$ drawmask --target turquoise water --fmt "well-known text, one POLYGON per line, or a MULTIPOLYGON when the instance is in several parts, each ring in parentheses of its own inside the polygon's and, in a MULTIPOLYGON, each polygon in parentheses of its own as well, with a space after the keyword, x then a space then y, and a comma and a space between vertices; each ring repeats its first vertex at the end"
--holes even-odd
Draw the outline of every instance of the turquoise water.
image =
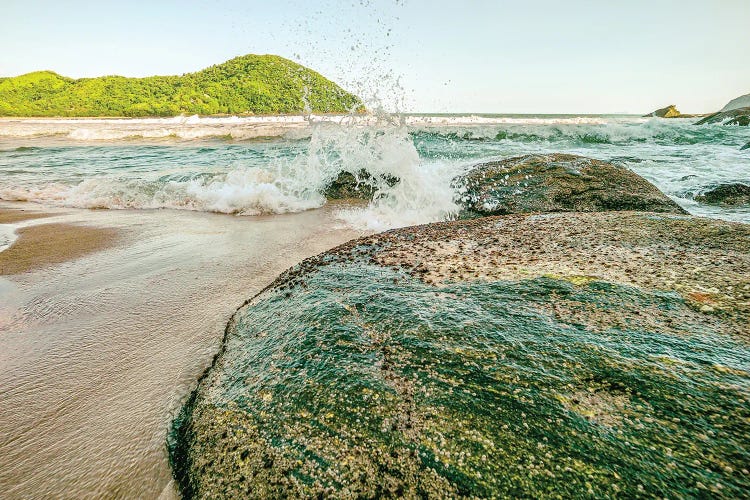
POLYGON ((568 152, 618 163, 647 178, 690 212, 699 215, 750 222, 750 209, 731 209, 703 206, 691 200, 694 195, 722 182, 750 182, 750 152, 739 148, 750 140, 750 129, 716 125, 696 126, 691 119, 668 120, 622 116, 412 115, 363 118, 329 117, 306 121, 302 117, 230 118, 181 117, 170 119, 121 120, 0 120, 0 199, 28 201, 49 205, 91 208, 132 209, 174 208, 251 215, 303 211, 326 203, 320 192, 340 171, 386 173, 400 177, 404 182, 392 188, 383 186, 385 196, 368 207, 342 211, 341 219, 361 228, 380 229, 449 218, 457 210, 449 180, 475 163, 529 153, 568 152))

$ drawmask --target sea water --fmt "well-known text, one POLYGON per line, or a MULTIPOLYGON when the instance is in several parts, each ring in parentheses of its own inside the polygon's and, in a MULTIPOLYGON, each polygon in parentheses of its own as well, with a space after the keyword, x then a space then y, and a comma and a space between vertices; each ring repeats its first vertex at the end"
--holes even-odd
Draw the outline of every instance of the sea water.
POLYGON ((381 196, 366 207, 341 209, 337 218, 359 229, 377 230, 449 219, 458 212, 451 180, 477 163, 525 154, 561 152, 583 155, 619 164, 643 176, 693 214, 750 223, 750 209, 706 206, 693 201, 693 196, 725 182, 750 182, 750 151, 739 149, 750 140, 750 129, 741 126, 695 125, 695 119, 665 119, 615 115, 371 115, 363 116, 318 116, 120 119, 0 119, 0 199, 78 208, 139 209, 171 208, 251 216, 306 211, 326 204, 322 191, 340 172, 369 172, 378 183, 378 173, 401 178, 395 186, 380 185, 381 196))

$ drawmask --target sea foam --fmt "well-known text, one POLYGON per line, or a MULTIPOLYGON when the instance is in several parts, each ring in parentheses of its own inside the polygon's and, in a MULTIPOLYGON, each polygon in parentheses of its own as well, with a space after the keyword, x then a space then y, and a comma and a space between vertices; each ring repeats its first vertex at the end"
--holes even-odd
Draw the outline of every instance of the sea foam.
POLYGON ((197 117, 129 119, 0 119, 0 199, 28 201, 51 205, 88 208, 137 209, 169 208, 246 215, 298 212, 323 206, 325 188, 343 172, 370 174, 361 180, 377 190, 376 198, 365 206, 340 208, 338 217, 359 229, 376 230, 449 219, 458 212, 451 180, 475 163, 531 153, 569 152, 621 164, 641 174, 691 212, 737 220, 750 220, 747 210, 705 207, 694 202, 691 195, 715 183, 747 180, 750 158, 740 147, 750 139, 744 127, 695 126, 692 120, 622 117, 439 115, 422 116, 372 114, 351 116, 197 117), (383 179, 395 177, 401 181, 391 186, 383 179))
MULTIPOLYGON (((297 212, 323 206, 327 202, 321 192, 344 171, 356 175, 364 169, 370 176, 362 181, 377 189, 378 195, 366 206, 339 209, 341 220, 361 229, 384 229, 445 219, 457 211, 450 182, 456 173, 456 166, 445 162, 421 160, 404 121, 379 118, 362 119, 341 117, 335 121, 329 118, 304 122, 310 131, 307 147, 297 154, 265 158, 258 166, 246 166, 238 162, 229 169, 177 169, 171 172, 164 169, 108 169, 74 182, 74 177, 44 183, 38 174, 25 183, 0 181, 0 198, 82 208, 141 209, 171 208, 245 215, 297 212), (388 175, 401 180, 391 187, 382 179, 388 175)), ((171 128, 161 128, 166 120, 139 120, 159 127, 148 128, 153 137, 165 135, 171 128)), ((73 139, 90 138, 89 130, 75 129, 73 139)), ((100 128, 92 131, 99 137, 109 137, 110 129, 100 128)), ((179 161, 190 161, 190 155, 180 156, 179 161)), ((52 169, 51 175, 59 175, 59 170, 52 169)), ((117 133, 127 133, 123 126, 117 133)), ((206 119, 194 118, 195 123, 206 119)))

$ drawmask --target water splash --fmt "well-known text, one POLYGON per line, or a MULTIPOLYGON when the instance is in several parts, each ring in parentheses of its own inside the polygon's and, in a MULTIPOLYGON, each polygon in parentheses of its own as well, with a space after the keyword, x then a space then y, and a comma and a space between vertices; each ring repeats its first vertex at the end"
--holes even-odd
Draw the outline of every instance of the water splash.
POLYGON ((663 120, 632 117, 588 116, 404 115, 375 112, 366 115, 220 118, 187 117, 134 120, 0 120, 0 199, 28 201, 70 207, 125 209, 171 208, 248 215, 297 212, 322 206, 326 201, 321 193, 342 172, 371 174, 364 182, 379 191, 376 199, 364 207, 340 209, 339 218, 360 229, 376 230, 448 219, 457 211, 450 180, 475 163, 531 153, 571 153, 614 162, 642 175, 693 213, 747 222, 748 210, 710 207, 693 202, 692 194, 721 182, 746 180, 750 157, 738 148, 750 139, 744 127, 694 126, 691 120, 663 120), (385 182, 387 176, 401 179, 392 187, 385 182))

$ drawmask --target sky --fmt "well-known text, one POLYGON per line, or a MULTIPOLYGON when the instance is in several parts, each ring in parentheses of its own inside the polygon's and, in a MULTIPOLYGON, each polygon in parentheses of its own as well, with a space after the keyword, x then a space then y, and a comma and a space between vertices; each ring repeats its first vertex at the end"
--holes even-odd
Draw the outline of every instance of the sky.
POLYGON ((191 72, 248 53, 281 55, 312 68, 366 99, 373 99, 389 111, 475 113, 645 113, 673 103, 683 112, 703 113, 717 110, 734 97, 750 92, 750 29, 750 0, 452 0, 321 0, 115 1, 99 0, 0 0, 0 77, 46 69, 75 78, 113 74, 137 76, 191 72))

